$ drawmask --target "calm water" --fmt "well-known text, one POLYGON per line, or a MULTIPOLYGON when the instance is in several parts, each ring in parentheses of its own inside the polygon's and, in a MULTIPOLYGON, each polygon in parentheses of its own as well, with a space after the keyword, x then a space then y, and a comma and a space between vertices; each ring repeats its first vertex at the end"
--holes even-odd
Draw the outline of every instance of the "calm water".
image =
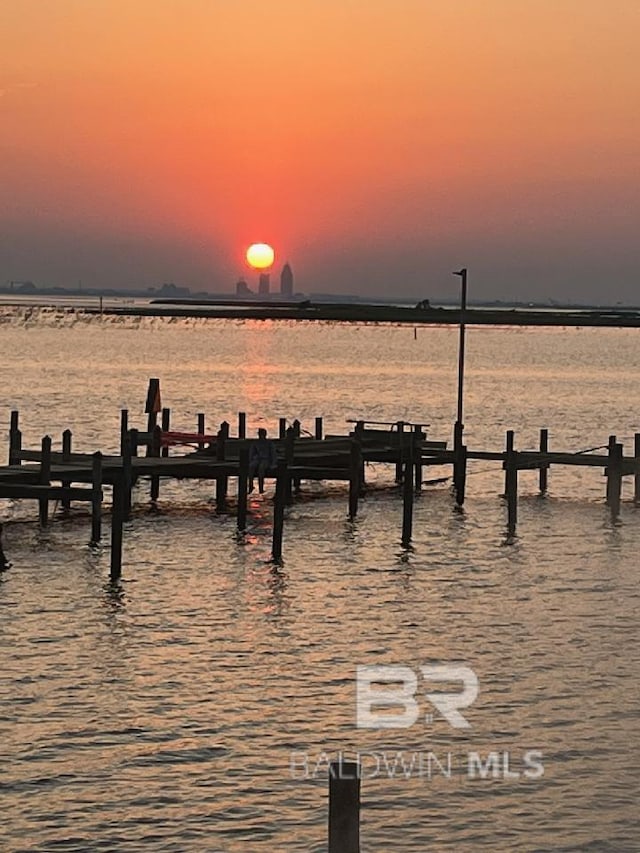
MULTIPOLYGON (((250 533, 238 542, 233 518, 213 514, 209 484, 162 483, 160 513, 148 512, 145 482, 138 486, 135 515, 125 532, 124 579, 116 589, 108 585, 108 550, 88 550, 89 520, 79 509, 39 531, 34 506, 0 500, 6 550, 15 564, 0 580, 0 849, 14 851, 320 851, 326 848, 326 754, 363 753, 362 851, 640 851, 640 823, 637 817, 640 655, 638 626, 640 513, 627 501, 619 524, 612 525, 602 501, 605 483, 600 470, 551 471, 549 498, 536 498, 536 474, 523 475, 518 538, 506 543, 501 471, 489 462, 474 464, 464 514, 455 513, 447 485, 427 489, 416 503, 414 550, 400 549, 401 504, 392 490, 377 489, 363 502, 357 523, 347 522, 345 489, 310 487, 286 517, 284 568, 275 573, 270 565, 270 497, 253 500, 250 533), (355 667, 360 664, 419 665, 460 662, 476 671, 481 692, 465 713, 472 728, 454 729, 424 701, 420 720, 409 728, 383 731, 355 727, 355 667), (469 778, 469 753, 500 758, 497 778, 469 778), (543 774, 524 775, 526 752, 540 752, 543 774)), ((370 327, 216 321, 92 319, 56 310, 0 310, 0 376, 5 424, 11 408, 20 408, 25 447, 71 427, 77 449, 116 449, 121 406, 141 425, 147 378, 158 375, 176 429, 192 429, 201 410, 212 426, 244 409, 252 431, 264 423, 274 433, 279 415, 299 419, 311 430, 315 415, 324 415, 327 432, 344 432, 346 418, 425 420, 433 438, 448 439, 455 414, 456 331, 370 327)), ((466 418, 469 446, 500 449, 506 428, 517 429, 517 447, 535 447, 539 427, 550 427, 552 447, 574 451, 603 444, 612 432, 628 443, 640 426, 636 395, 640 358, 637 330, 471 330, 469 334, 466 418)), ((372 466, 367 476, 382 485, 388 475, 372 466)), ((0 459, 8 453, 3 433, 0 459)))

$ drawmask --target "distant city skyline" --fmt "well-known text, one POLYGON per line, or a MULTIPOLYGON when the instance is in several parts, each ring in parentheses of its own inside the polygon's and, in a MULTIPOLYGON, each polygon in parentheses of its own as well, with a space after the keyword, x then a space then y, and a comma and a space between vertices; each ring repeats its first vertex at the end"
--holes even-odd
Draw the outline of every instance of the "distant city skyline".
POLYGON ((517 4, 507 0, 472 0, 464 4, 430 4, 421 0, 302 4, 297 0, 219 4, 185 0, 180 6, 118 0, 49 4, 17 3, 3 9, 0 109, 4 146, 0 162, 0 281, 31 280, 42 286, 145 289, 171 280, 194 291, 231 292, 244 266, 243 252, 252 240, 268 240, 279 258, 292 260, 300 290, 391 297, 397 291, 419 299, 458 293, 451 270, 468 267, 470 294, 480 299, 634 302, 640 258, 637 230, 640 219, 640 82, 635 59, 640 7, 635 0, 620 0, 612 7, 595 0, 517 4))

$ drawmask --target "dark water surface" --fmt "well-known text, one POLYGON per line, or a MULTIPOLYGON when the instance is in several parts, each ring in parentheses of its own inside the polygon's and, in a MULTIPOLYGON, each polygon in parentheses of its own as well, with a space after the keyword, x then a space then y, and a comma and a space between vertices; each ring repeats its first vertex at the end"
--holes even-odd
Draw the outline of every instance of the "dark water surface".
MULTIPOLYGON (((15 566, 0 578, 0 849, 14 851, 320 851, 326 848, 326 756, 363 754, 362 851, 640 851, 637 810, 640 676, 638 565, 640 512, 626 499, 619 523, 613 525, 603 504, 604 482, 600 469, 551 470, 549 498, 536 497, 536 473, 522 475, 519 536, 507 542, 499 466, 474 463, 464 513, 455 513, 447 485, 427 489, 416 502, 413 551, 400 548, 401 504, 393 489, 376 489, 363 501, 357 522, 347 522, 345 489, 308 486, 286 519, 283 568, 270 566, 271 494, 252 500, 250 532, 239 542, 233 516, 215 516, 209 483, 163 483, 159 513, 148 511, 146 482, 138 485, 134 518, 125 531, 124 574, 120 586, 108 584, 108 540, 94 553, 87 546, 90 522, 80 509, 40 531, 32 505, 0 500, 6 549, 15 566), (378 730, 356 728, 355 666, 393 664, 409 668, 454 661, 475 671, 479 695, 464 713, 472 727, 456 730, 421 697, 421 718, 408 729, 378 730), (497 753, 495 776, 471 778, 468 755, 497 753), (533 773, 524 756, 536 751, 543 773, 533 773)), ((148 376, 158 376, 176 429, 192 429, 201 410, 213 426, 246 410, 251 431, 264 424, 275 433, 278 416, 299 417, 310 430, 315 416, 323 414, 328 432, 345 432, 345 418, 428 420, 432 438, 449 439, 455 414, 456 330, 412 329, 248 322, 92 319, 60 310, 4 309, 0 314, 0 374, 5 424, 11 408, 20 408, 25 447, 71 427, 77 449, 110 451, 118 447, 119 409, 127 406, 140 426, 148 376)), ((552 448, 574 451, 604 444, 611 432, 627 443, 640 427, 637 386, 640 357, 636 330, 470 330, 466 417, 469 446, 499 450, 507 428, 516 428, 518 447, 535 447, 539 427, 550 427, 552 448)), ((382 485, 389 473, 371 467, 369 479, 382 485)))

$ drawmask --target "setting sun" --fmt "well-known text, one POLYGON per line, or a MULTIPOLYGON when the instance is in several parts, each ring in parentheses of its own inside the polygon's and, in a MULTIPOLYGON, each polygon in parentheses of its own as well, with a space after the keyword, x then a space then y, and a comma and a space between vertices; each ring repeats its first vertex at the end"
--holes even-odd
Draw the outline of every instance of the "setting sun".
POLYGON ((247 262, 252 268, 262 270, 269 268, 273 265, 275 254, 273 249, 270 245, 263 243, 252 244, 247 250, 246 255, 247 262))

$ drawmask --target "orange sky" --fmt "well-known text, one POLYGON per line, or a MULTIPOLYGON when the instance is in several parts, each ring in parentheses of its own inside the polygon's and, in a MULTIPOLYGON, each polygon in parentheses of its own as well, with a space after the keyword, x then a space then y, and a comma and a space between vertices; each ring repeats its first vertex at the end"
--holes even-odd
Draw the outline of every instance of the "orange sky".
POLYGON ((449 270, 468 265, 478 295, 503 297, 630 298, 635 295, 640 189, 640 85, 635 42, 640 31, 640 4, 635 0, 453 0, 134 0, 0 0, 0 280, 29 278, 40 284, 151 286, 170 281, 212 291, 230 289, 243 269, 244 248, 261 239, 273 243, 280 261, 290 259, 300 290, 453 295, 457 290, 449 270))

